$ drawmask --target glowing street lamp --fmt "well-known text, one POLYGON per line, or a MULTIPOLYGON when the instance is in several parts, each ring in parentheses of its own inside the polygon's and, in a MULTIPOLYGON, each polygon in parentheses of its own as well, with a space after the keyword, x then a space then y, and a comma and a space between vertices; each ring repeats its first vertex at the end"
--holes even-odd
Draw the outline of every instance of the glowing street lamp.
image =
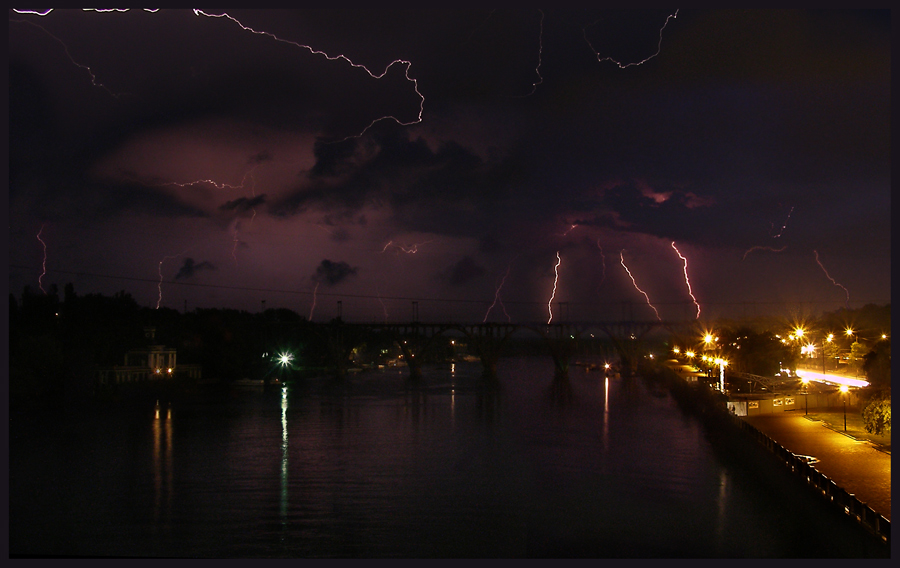
POLYGON ((719 372, 720 392, 725 392, 724 372, 724 368, 728 365, 727 361, 721 358, 714 358, 713 363, 719 367, 719 372))

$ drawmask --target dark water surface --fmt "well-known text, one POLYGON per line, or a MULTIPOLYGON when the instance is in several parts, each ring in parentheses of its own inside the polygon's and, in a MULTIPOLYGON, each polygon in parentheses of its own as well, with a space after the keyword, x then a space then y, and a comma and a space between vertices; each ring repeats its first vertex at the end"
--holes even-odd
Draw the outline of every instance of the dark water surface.
POLYGON ((268 390, 249 388, 196 394, 186 398, 93 411, 13 413, 10 423, 10 554, 17 555, 168 557, 629 557, 851 557, 869 554, 843 527, 774 491, 754 474, 718 457, 697 420, 684 414, 664 390, 639 378, 605 379, 602 374, 572 370, 568 389, 554 389, 550 358, 501 359, 498 390, 483 387, 478 364, 428 369, 419 387, 408 384, 405 369, 356 375, 340 388, 321 380, 268 390))

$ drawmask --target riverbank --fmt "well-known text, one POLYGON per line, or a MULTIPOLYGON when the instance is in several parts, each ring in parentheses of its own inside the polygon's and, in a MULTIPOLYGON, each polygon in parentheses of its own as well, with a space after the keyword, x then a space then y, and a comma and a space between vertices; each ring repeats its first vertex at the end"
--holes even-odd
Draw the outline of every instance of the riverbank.
MULTIPOLYGON (((890 542, 885 542, 851 516, 846 514, 819 491, 807 483, 748 431, 741 427, 741 418, 732 415, 726 408, 724 395, 697 383, 688 383, 668 368, 658 366, 644 369, 640 373, 650 380, 662 383, 667 386, 682 410, 698 419, 704 426, 705 436, 723 461, 750 474, 768 487, 772 498, 786 504, 793 503, 809 511, 809 518, 830 519, 840 530, 839 534, 847 536, 847 545, 859 547, 853 556, 866 557, 890 556, 890 542)), ((823 551, 823 557, 831 556, 823 551)))
POLYGON ((834 407, 817 409, 805 416, 808 420, 821 421, 828 428, 857 440, 868 441, 875 448, 888 454, 891 454, 891 433, 877 435, 866 431, 862 417, 856 408, 848 408, 845 416, 843 408, 834 407), (846 430, 844 421, 846 415, 846 430))

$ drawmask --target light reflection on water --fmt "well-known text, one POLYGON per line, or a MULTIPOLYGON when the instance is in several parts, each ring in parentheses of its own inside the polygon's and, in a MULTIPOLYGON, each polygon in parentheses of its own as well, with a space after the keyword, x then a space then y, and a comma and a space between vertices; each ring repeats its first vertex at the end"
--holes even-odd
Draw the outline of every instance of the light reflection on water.
POLYGON ((326 381, 256 390, 247 389, 164 403, 146 412, 131 409, 77 418, 64 446, 45 432, 29 431, 11 450, 10 544, 12 554, 49 554, 216 557, 516 557, 539 556, 626 557, 729 557, 820 556, 815 534, 796 528, 809 520, 778 502, 745 473, 720 464, 696 421, 684 415, 665 392, 638 379, 610 378, 574 369, 565 389, 553 383, 550 359, 506 359, 499 367, 500 389, 484 388, 477 365, 458 364, 425 372, 421 386, 411 387, 397 370, 354 376, 342 387, 326 381))

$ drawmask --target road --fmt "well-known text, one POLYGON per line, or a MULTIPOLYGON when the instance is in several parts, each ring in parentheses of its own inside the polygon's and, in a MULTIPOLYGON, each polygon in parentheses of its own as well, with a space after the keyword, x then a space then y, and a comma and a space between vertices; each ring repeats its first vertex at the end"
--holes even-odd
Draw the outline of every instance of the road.
POLYGON ((802 414, 791 412, 777 413, 743 417, 745 421, 764 433, 794 454, 812 456, 819 460, 813 467, 889 520, 891 505, 891 455, 878 450, 869 442, 856 440, 826 427, 823 422, 808 419, 802 414))

